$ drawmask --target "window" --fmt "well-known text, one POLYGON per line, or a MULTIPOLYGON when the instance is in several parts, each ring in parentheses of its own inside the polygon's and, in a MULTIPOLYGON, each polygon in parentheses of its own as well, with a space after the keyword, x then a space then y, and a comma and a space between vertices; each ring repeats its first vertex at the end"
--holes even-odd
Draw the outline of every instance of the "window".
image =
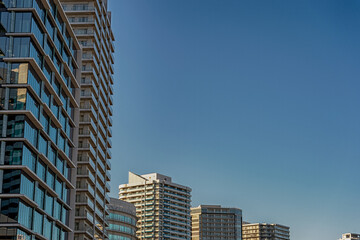
POLYGON ((32 16, 33 15, 29 12, 16 12, 15 15, 15 31, 13 32, 30 32, 32 16))
POLYGON ((26 98, 26 94, 27 92, 26 88, 11 88, 13 89, 9 89, 9 105, 8 109, 11 110, 21 110, 25 109, 26 98))
POLYGON ((37 163, 37 176, 42 180, 45 182, 46 180, 46 169, 45 164, 41 161, 39 160, 37 163))
POLYGON ((45 191, 42 187, 38 186, 37 188, 36 186, 35 201, 39 206, 42 209, 44 209, 45 197, 45 191))

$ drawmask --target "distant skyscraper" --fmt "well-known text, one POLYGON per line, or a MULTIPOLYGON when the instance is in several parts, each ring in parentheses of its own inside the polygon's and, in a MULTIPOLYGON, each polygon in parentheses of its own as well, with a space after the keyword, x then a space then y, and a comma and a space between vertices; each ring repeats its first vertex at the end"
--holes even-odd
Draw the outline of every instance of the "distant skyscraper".
POLYGON ((119 199, 110 198, 110 203, 108 207, 110 213, 107 218, 109 222, 109 227, 107 228, 109 236, 109 239, 114 240, 137 240, 136 233, 136 224, 137 220, 136 213, 136 209, 134 205, 130 203, 123 201, 119 199))
POLYGON ((80 117, 78 151, 77 180, 76 184, 75 231, 75 240, 92 239, 108 239, 105 228, 109 227, 105 217, 109 214, 106 207, 110 200, 108 196, 110 189, 110 165, 111 153, 110 149, 112 145, 111 139, 112 133, 111 128, 113 111, 112 107, 113 103, 113 86, 114 81, 112 76, 114 72, 113 66, 114 60, 113 54, 114 50, 114 37, 111 27, 111 15, 107 8, 107 0, 61 0, 64 9, 82 48, 80 117))
POLYGON ((74 224, 70 209, 74 209, 75 185, 76 149, 79 99, 80 95, 77 70, 80 64, 78 60, 77 53, 80 47, 58 0, 2 0, 0 4, 0 135, 0 185, 1 189, 0 200, 1 209, 0 216, 0 239, 73 239, 72 232, 74 224))
POLYGON ((225 208, 218 205, 200 205, 199 207, 191 208, 192 226, 192 240, 205 240, 209 239, 228 240, 241 240, 242 230, 242 210, 237 208, 225 208))
POLYGON ((257 223, 245 223, 247 224, 243 224, 243 240, 289 240, 290 238, 290 232, 289 227, 277 224, 257 223))
POLYGON ((338 239, 341 240, 360 240, 360 234, 352 233, 344 233, 346 234, 342 234, 342 238, 338 239))
POLYGON ((171 177, 166 176, 156 173, 143 175, 139 175, 129 172, 129 180, 128 184, 123 184, 118 187, 120 191, 119 196, 120 199, 134 204, 136 208, 136 212, 138 219, 137 227, 138 227, 137 235, 139 239, 191 239, 191 219, 190 215, 191 189, 188 187, 173 183, 171 177))

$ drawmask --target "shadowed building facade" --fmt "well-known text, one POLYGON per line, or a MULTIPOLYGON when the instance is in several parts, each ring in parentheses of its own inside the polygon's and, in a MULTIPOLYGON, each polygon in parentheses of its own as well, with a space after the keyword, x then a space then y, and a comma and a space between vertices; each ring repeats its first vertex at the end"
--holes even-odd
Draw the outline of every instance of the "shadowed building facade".
POLYGON ((192 240, 208 240, 212 239, 227 240, 241 240, 242 230, 242 210, 237 208, 225 208, 218 205, 201 205, 191 209, 192 227, 192 240))
POLYGON ((140 239, 191 239, 191 218, 190 214, 191 188, 174 183, 170 177, 156 173, 143 175, 139 175, 129 172, 129 183, 118 186, 120 191, 119 196, 120 199, 134 204, 136 208, 136 214, 138 218, 137 227, 137 237, 140 239))
POLYGON ((82 49, 81 81, 80 108, 77 175, 76 189, 75 226, 75 240, 94 239, 107 239, 108 235, 106 229, 108 225, 106 217, 109 213, 105 206, 111 202, 108 194, 110 187, 109 182, 111 177, 109 172, 111 167, 110 163, 112 142, 111 143, 112 132, 111 128, 113 111, 113 76, 114 71, 113 67, 114 59, 113 55, 114 49, 114 36, 111 29, 111 15, 107 8, 107 0, 60 0, 82 49))
POLYGON ((258 223, 246 223, 244 224, 243 225, 243 239, 246 240, 290 240, 290 228, 286 226, 278 224, 258 223))
POLYGON ((0 203, 1 207, 0 220, 0 239, 57 239, 62 240, 73 239, 72 231, 74 227, 73 215, 75 192, 76 163, 78 122, 79 114, 78 110, 80 93, 78 80, 80 75, 78 69, 80 62, 77 56, 80 47, 58 0, 2 0, 0 4, 0 140, 0 203))
POLYGON ((137 220, 136 213, 136 209, 134 205, 130 203, 120 200, 121 199, 110 198, 110 203, 108 207, 110 213, 107 218, 109 222, 108 232, 110 240, 137 240, 136 233, 136 224, 137 220))

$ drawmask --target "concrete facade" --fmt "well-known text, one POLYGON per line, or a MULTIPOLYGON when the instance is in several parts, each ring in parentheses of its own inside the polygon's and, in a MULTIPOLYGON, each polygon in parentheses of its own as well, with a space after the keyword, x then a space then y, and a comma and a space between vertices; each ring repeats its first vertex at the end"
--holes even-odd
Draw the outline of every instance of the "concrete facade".
POLYGON ((64 9, 81 46, 82 50, 80 105, 80 116, 78 150, 78 156, 76 190, 75 225, 74 240, 95 239, 107 239, 108 235, 106 229, 109 225, 106 218, 109 213, 105 206, 111 202, 108 196, 110 189, 109 182, 111 178, 109 171, 111 167, 110 163, 112 142, 111 141, 112 133, 111 129, 112 123, 113 107, 113 81, 114 47, 113 43, 114 37, 111 28, 111 15, 107 8, 107 0, 61 0, 64 9))

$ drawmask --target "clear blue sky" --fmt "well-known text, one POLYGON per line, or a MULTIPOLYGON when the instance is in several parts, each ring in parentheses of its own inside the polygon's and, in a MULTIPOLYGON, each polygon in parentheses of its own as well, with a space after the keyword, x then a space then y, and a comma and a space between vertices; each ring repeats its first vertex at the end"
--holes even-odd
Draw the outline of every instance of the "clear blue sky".
POLYGON ((196 0, 109 0, 116 43, 114 126, 111 195, 116 197, 119 183, 126 183, 128 170, 141 174, 157 172, 171 176, 175 182, 192 187, 192 204, 218 204, 242 208, 245 221, 272 222, 291 226, 291 240, 323 240, 338 239, 343 232, 360 232, 360 4, 359 0, 196 0))

